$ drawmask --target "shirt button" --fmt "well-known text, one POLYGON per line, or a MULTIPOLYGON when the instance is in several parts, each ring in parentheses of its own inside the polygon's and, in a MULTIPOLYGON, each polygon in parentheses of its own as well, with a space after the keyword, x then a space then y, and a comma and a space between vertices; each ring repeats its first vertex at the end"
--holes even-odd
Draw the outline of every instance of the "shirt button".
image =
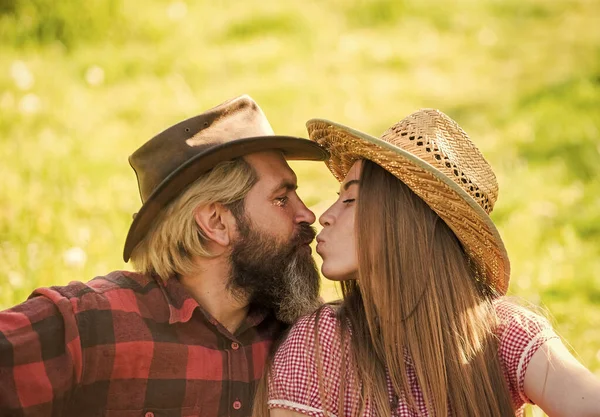
POLYGON ((234 342, 231 344, 231 348, 234 350, 238 350, 239 346, 240 345, 236 342, 234 342))
POLYGON ((145 415, 145 417, 154 417, 154 413, 152 412, 146 412, 145 415))
POLYGON ((233 405, 232 405, 235 410, 239 410, 241 408, 242 404, 239 400, 237 400, 233 402, 233 405))

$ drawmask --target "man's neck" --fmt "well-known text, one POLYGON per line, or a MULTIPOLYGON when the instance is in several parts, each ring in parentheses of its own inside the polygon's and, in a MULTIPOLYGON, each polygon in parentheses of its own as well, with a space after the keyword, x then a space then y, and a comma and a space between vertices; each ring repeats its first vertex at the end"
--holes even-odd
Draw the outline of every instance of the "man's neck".
POLYGON ((227 284, 229 280, 230 268, 228 260, 220 258, 202 259, 201 267, 195 274, 183 276, 179 279, 182 284, 205 311, 206 311, 227 329, 232 334, 235 332, 247 315, 249 308, 247 300, 239 300, 233 297, 231 293, 227 288, 227 284))

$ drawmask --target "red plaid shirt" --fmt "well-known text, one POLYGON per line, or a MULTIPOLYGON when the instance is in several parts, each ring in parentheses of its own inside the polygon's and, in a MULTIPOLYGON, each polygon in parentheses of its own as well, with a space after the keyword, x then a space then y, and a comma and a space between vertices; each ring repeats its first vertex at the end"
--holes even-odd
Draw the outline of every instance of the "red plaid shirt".
POLYGON ((167 283, 135 273, 116 271, 104 277, 98 277, 86 284, 75 282, 63 287, 42 288, 35 291, 27 301, 11 309, 0 312, 0 416, 7 416, 174 416, 247 416, 251 414, 252 399, 273 339, 283 331, 284 325, 268 312, 253 310, 233 335, 204 311, 176 279, 170 279, 167 283))
MULTIPOLYGON (((359 406, 359 390, 355 376, 351 373, 347 374, 349 381, 344 392, 344 411, 338 411, 338 402, 340 394, 343 356, 346 364, 351 362, 351 347, 349 342, 342 347, 338 330, 338 321, 335 310, 330 307, 325 307, 316 325, 314 314, 300 319, 292 328, 288 336, 275 355, 269 382, 268 408, 281 408, 316 417, 338 417, 354 415, 359 406), (324 386, 320 388, 328 394, 322 399, 319 383, 317 364, 315 356, 315 325, 319 334, 320 358, 324 386)), ((524 403, 531 403, 524 391, 524 381, 527 368, 533 355, 546 341, 558 337, 546 319, 504 299, 499 299, 495 304, 495 309, 501 325, 495 330, 499 341, 498 355, 512 398, 516 416, 522 416, 524 403)), ((396 408, 391 410, 393 416, 404 417, 429 416, 423 394, 418 382, 411 358, 407 354, 405 358, 408 379, 413 397, 419 410, 411 410, 405 396, 400 397, 396 408)), ((368 403, 363 417, 372 417, 376 415, 372 407, 372 403, 368 403)), ((394 403, 392 385, 388 375, 388 392, 390 399, 390 405, 394 403)))

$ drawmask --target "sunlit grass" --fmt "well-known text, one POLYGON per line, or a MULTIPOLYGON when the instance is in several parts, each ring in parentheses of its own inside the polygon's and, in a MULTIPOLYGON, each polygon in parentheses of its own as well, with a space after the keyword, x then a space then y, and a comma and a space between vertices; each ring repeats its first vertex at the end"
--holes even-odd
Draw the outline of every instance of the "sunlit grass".
MULTIPOLYGON (((87 279, 114 269, 128 268, 121 259, 122 246, 132 215, 139 207, 137 187, 126 156, 163 128, 236 95, 249 92, 261 105, 277 132, 305 136, 304 122, 311 117, 328 118, 376 135, 404 116, 421 107, 437 107, 456 119, 478 144, 499 175, 500 196, 493 215, 504 238, 512 261, 511 293, 548 307, 558 329, 588 367, 600 375, 600 171, 600 31, 595 30, 600 4, 592 1, 484 1, 462 0, 452 5, 430 1, 316 1, 264 2, 259 0, 206 2, 161 1, 153 2, 88 1, 85 6, 69 1, 11 2, 13 9, 0 7, 0 179, 0 309, 24 300, 33 288, 87 279)), ((318 214, 333 200, 337 185, 321 163, 297 163, 301 195, 318 214)), ((337 297, 331 283, 325 282, 324 298, 337 297)))

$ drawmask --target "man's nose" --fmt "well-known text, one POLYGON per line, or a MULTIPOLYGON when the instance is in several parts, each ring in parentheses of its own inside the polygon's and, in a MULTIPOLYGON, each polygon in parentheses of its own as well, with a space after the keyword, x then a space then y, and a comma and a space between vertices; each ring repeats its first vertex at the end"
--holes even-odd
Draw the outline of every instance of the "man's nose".
POLYGON ((316 217, 314 213, 299 199, 299 204, 298 209, 296 215, 296 222, 299 223, 305 223, 312 224, 316 221, 316 217))

